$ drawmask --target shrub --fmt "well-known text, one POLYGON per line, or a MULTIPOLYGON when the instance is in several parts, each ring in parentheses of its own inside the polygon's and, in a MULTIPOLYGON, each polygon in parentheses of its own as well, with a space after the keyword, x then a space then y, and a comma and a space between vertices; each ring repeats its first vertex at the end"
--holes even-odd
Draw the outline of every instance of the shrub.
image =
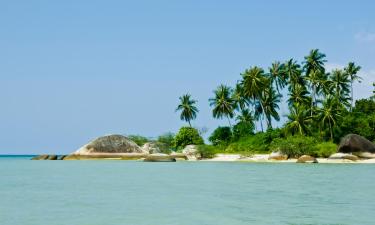
POLYGON ((240 138, 248 136, 253 134, 254 126, 254 125, 250 123, 240 122, 233 127, 233 140, 239 140, 240 138))
POLYGON ((230 127, 219 127, 217 128, 216 128, 209 138, 209 140, 214 146, 221 145, 227 145, 230 141, 232 137, 232 133, 230 127))
POLYGON ((149 142, 148 138, 138 135, 129 135, 128 138, 133 141, 139 146, 143 146, 146 142, 149 142))
POLYGON ((314 147, 316 143, 316 140, 312 137, 302 136, 296 135, 298 136, 290 136, 286 138, 277 138, 273 140, 270 146, 270 150, 275 151, 280 151, 290 157, 298 157, 306 154, 307 155, 314 155, 314 147))
POLYGON ((197 130, 197 129, 190 127, 181 127, 179 131, 175 137, 174 142, 175 147, 178 148, 182 148, 186 146, 187 145, 193 144, 196 145, 200 145, 204 144, 203 138, 200 136, 197 130))
POLYGON ((173 147, 174 143, 174 134, 170 132, 164 134, 159 136, 157 140, 159 142, 165 144, 166 148, 171 149, 173 147))
POLYGON ((198 151, 200 154, 202 158, 212 158, 216 155, 214 154, 221 152, 219 147, 210 145, 199 145, 198 147, 198 151))
POLYGON ((257 134, 241 138, 237 141, 230 144, 225 150, 225 152, 230 153, 264 153, 268 152, 267 134, 265 133, 257 133, 257 134))
POLYGON ((337 152, 337 145, 331 142, 321 142, 323 143, 319 143, 314 146, 314 155, 312 156, 318 157, 322 157, 326 158, 333 154, 337 152))

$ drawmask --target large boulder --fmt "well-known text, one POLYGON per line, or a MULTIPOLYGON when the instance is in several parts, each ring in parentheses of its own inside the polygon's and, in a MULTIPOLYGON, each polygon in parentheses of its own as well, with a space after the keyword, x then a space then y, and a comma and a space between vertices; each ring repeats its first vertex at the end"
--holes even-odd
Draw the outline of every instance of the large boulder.
POLYGON ((47 160, 49 156, 50 155, 44 154, 42 155, 38 155, 32 158, 31 160, 47 160))
POLYGON ((142 146, 142 150, 149 153, 150 154, 161 153, 166 151, 167 149, 166 145, 162 143, 158 142, 147 142, 142 146))
POLYGON ((176 160, 173 156, 166 154, 158 153, 154 153, 156 154, 151 154, 147 156, 144 160, 146 162, 176 162, 176 160))
POLYGON ((338 152, 345 153, 364 152, 375 153, 375 144, 363 137, 359 135, 353 134, 349 134, 342 138, 342 139, 338 148, 338 152))
POLYGON ((182 151, 183 155, 184 153, 188 159, 189 160, 193 160, 193 161, 201 158, 201 154, 199 153, 198 148, 196 145, 187 145, 182 151))
POLYGON ((273 152, 269 155, 268 160, 286 160, 288 159, 288 155, 286 155, 282 153, 279 151, 275 152, 273 152))
POLYGON ((297 163, 318 163, 317 159, 314 157, 308 155, 304 155, 302 156, 297 159, 297 163))
POLYGON ((56 155, 49 155, 47 159, 48 160, 57 160, 58 158, 58 156, 56 155))
POLYGON ((359 158, 355 155, 347 153, 334 153, 336 154, 332 154, 329 158, 330 159, 346 159, 354 161, 359 160, 359 158))
POLYGON ((107 135, 109 136, 104 136, 97 138, 94 140, 83 146, 72 154, 75 155, 84 155, 99 154, 97 155, 104 154, 109 154, 132 153, 145 153, 137 144, 128 138, 124 136, 120 135, 107 135))

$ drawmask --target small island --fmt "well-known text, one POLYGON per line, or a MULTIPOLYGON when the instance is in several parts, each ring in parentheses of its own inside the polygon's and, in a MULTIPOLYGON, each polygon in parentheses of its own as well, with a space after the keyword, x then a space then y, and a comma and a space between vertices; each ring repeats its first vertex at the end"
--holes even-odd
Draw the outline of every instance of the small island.
POLYGON ((197 101, 189 94, 182 95, 179 99, 180 102, 175 111, 180 113, 180 118, 189 124, 185 127, 181 127, 177 134, 170 133, 164 134, 155 139, 151 139, 138 135, 111 135, 100 137, 92 141, 66 156, 42 155, 32 158, 42 160, 74 160, 97 159, 141 160, 149 162, 174 162, 179 160, 200 161, 286 162, 337 163, 375 163, 375 92, 371 97, 354 101, 353 94, 353 82, 360 82, 361 78, 358 74, 361 67, 350 61, 345 68, 327 71, 325 67, 326 55, 317 49, 312 49, 300 64, 295 59, 290 59, 284 62, 274 61, 267 70, 257 66, 251 67, 242 72, 235 86, 231 87, 223 84, 213 91, 213 97, 207 101, 212 108, 213 118, 220 119, 226 118, 229 126, 218 126, 208 138, 210 144, 206 144, 202 137, 206 130, 194 128, 191 123, 197 116, 199 111, 196 105, 197 101), (280 115, 280 104, 287 104, 289 111, 288 115, 280 115), (275 122, 279 121, 282 116, 287 118, 286 123, 280 126, 274 126, 275 122))

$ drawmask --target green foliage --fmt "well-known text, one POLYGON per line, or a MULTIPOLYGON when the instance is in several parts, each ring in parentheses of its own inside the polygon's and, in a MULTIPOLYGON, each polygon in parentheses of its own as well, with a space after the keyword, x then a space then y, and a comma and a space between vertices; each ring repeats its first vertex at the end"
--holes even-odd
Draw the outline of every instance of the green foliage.
POLYGON ((166 148, 170 149, 170 148, 174 147, 174 134, 170 132, 164 134, 159 136, 157 140, 157 141, 166 145, 166 148))
POLYGON ((237 141, 230 144, 225 150, 225 152, 230 153, 241 153, 245 152, 258 153, 264 153, 268 152, 268 135, 265 133, 256 133, 258 134, 248 136, 241 138, 237 141))
POLYGON ((230 128, 231 127, 220 127, 216 128, 209 138, 209 140, 214 146, 221 145, 227 145, 230 141, 232 137, 232 132, 230 128))
POLYGON ((223 152, 223 148, 217 146, 207 145, 199 145, 198 147, 198 151, 200 154, 202 158, 207 158, 205 159, 212 158, 218 153, 223 152))
POLYGON ((312 155, 316 157, 328 158, 331 155, 337 152, 337 146, 335 143, 331 142, 323 142, 316 144, 313 148, 313 153, 312 155))
POLYGON ((146 142, 149 142, 149 139, 145 137, 138 135, 129 135, 128 138, 133 141, 139 146, 143 146, 146 142))
POLYGON ((234 124, 233 131, 233 140, 236 141, 243 137, 245 137, 253 134, 254 128, 254 123, 242 122, 240 122, 235 125, 234 124))
POLYGON ((180 118, 180 119, 188 122, 190 127, 191 127, 191 123, 190 121, 196 118, 197 114, 199 111, 195 105, 196 105, 197 101, 193 99, 191 99, 191 95, 187 94, 185 94, 179 98, 180 102, 181 103, 177 106, 176 111, 181 111, 180 118))
POLYGON ((203 138, 200 136, 198 130, 194 128, 190 127, 181 127, 174 140, 174 144, 176 148, 182 148, 186 146, 187 145, 193 144, 196 145, 200 145, 204 144, 203 138))
POLYGON ((270 149, 273 151, 280 151, 290 157, 298 157, 306 154, 307 155, 313 155, 314 153, 314 147, 317 142, 313 137, 310 137, 298 135, 299 136, 290 136, 286 138, 278 138, 273 140, 271 144, 270 149))

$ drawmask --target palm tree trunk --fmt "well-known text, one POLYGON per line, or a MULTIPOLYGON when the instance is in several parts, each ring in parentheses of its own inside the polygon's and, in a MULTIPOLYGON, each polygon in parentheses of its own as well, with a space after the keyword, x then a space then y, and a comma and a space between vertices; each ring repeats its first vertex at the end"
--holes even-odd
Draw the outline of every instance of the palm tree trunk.
POLYGON ((313 115, 313 110, 315 99, 315 95, 316 89, 315 91, 315 87, 314 84, 312 88, 313 88, 311 95, 311 118, 313 115))
POLYGON ((331 141, 333 141, 333 134, 331 122, 329 119, 329 127, 330 131, 331 141))
MULTIPOLYGON (((261 100, 259 100, 260 106, 261 104, 262 111, 262 115, 265 115, 265 112, 263 104, 261 100)), ((267 118, 266 120, 267 126, 269 126, 267 118)), ((263 131, 263 124, 262 126, 262 133, 263 131)))
POLYGON ((351 80, 351 101, 350 112, 352 112, 353 104, 353 80, 351 80))
POLYGON ((227 116, 228 121, 230 129, 232 130, 232 127, 229 116, 227 116))
POLYGON ((192 127, 191 124, 190 120, 188 120, 189 126, 192 127))

